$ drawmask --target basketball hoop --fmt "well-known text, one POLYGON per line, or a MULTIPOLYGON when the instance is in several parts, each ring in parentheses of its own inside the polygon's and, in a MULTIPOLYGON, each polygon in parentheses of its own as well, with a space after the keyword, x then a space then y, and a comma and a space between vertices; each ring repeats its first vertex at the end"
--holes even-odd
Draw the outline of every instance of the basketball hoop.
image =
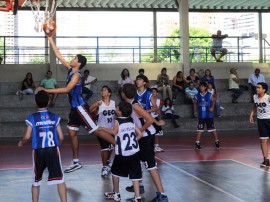
POLYGON ((53 20, 52 20, 55 14, 58 2, 57 0, 43 0, 43 1, 47 2, 45 4, 45 11, 41 11, 41 2, 42 0, 28 0, 31 7, 32 12, 35 20, 35 24, 34 28, 36 31, 37 32, 41 32, 43 29, 45 22, 46 24, 46 29, 44 30, 46 34, 48 34, 52 31, 55 30, 56 27, 55 22, 53 25, 53 20), (50 1, 52 2, 51 6, 51 10, 49 12, 49 3, 50 1))

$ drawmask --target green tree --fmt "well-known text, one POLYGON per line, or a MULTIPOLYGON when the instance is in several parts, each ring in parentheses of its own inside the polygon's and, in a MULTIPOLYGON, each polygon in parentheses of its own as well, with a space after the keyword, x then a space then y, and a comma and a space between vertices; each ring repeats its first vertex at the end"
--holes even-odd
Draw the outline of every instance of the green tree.
MULTIPOLYGON (((157 56, 158 62, 179 62, 180 58, 179 50, 180 44, 180 30, 181 29, 177 28, 172 31, 170 38, 166 38, 163 43, 159 46, 158 45, 157 56)), ((190 51, 189 49, 190 55, 190 60, 192 61, 197 60, 193 57, 197 54, 200 54, 201 61, 205 61, 206 60, 206 56, 205 52, 208 47, 209 47, 209 43, 213 40, 210 38, 200 38, 210 36, 210 34, 208 30, 197 28, 190 27, 189 32, 190 37, 189 41, 190 51)), ((153 62, 154 58, 153 57, 153 51, 150 51, 152 52, 148 54, 144 54, 142 57, 142 61, 145 62, 153 62)))

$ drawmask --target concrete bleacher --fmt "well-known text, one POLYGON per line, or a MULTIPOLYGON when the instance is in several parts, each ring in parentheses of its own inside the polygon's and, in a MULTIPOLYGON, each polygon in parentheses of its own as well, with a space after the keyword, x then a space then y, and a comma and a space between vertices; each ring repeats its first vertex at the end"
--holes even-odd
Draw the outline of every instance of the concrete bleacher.
MULTIPOLYGON (((0 82, 0 104, 1 102, 0 111, 0 131, 1 137, 19 137, 23 135, 25 129, 25 125, 24 121, 27 116, 36 110, 34 98, 34 95, 25 95, 22 101, 14 93, 20 88, 21 82, 0 82)), ((216 82, 221 104, 226 109, 221 111, 221 118, 216 118, 215 120, 216 126, 218 130, 239 130, 256 128, 256 124, 249 124, 248 120, 250 116, 248 116, 252 106, 250 102, 250 96, 249 92, 245 92, 239 99, 239 104, 231 104, 231 92, 228 91, 228 80, 224 79, 218 79, 216 82)), ((183 104, 183 96, 179 95, 175 104, 175 111, 181 117, 178 121, 180 128, 174 129, 169 120, 165 120, 166 124, 164 127, 165 132, 177 134, 180 131, 195 131, 197 119, 192 117, 192 105, 187 105, 183 104)), ((57 113, 62 119, 61 126, 62 124, 64 133, 67 134, 66 126, 69 110, 69 104, 66 94, 59 94, 56 104, 53 108, 50 108, 51 111, 57 113)), ((94 93, 92 97, 89 101, 89 105, 96 101, 101 99, 100 92, 102 86, 107 85, 111 87, 113 91, 112 99, 119 103, 119 98, 116 93, 117 87, 117 81, 99 81, 91 87, 94 93)), ((79 134, 86 134, 86 131, 82 128, 79 134)), ((243 80, 241 84, 247 84, 247 80, 243 80)), ((65 82, 60 82, 60 87, 65 85, 65 82)))

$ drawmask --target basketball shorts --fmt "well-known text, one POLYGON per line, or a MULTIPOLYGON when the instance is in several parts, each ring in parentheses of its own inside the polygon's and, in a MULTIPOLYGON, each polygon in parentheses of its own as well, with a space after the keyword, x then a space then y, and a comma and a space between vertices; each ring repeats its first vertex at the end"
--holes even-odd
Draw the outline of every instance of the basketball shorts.
POLYGON ((208 132, 212 132, 216 130, 214 123, 213 118, 199 118, 198 120, 197 127, 197 131, 200 132, 204 132, 205 124, 208 132))
POLYGON ((99 142, 101 150, 102 151, 110 151, 114 149, 114 146, 110 143, 105 140, 104 139, 97 136, 97 138, 99 142))
POLYGON ((138 152, 133 155, 129 156, 125 156, 115 155, 113 163, 111 169, 111 171, 114 176, 121 177, 130 177, 128 178, 134 181, 137 181, 142 179, 142 174, 140 160, 139 154, 138 152))
POLYGON ((154 149, 155 139, 155 135, 151 135, 149 136, 143 137, 139 140, 140 152, 139 150, 141 160, 144 164, 146 169, 149 170, 156 169, 157 167, 156 168, 155 154, 154 149))
POLYGON ((79 127, 82 126, 91 133, 95 131, 98 127, 98 126, 92 119, 90 114, 88 105, 82 105, 84 106, 79 106, 75 108, 71 108, 69 115, 69 118, 67 126, 69 130, 79 131, 79 127))
MULTIPOLYGON (((156 131, 155 135, 159 136, 160 135, 160 131, 162 131, 162 127, 160 126, 155 123, 151 124, 153 125, 156 131)), ((157 117, 155 117, 155 120, 159 121, 159 118, 157 117)))
POLYGON ((57 147, 46 147, 48 148, 35 149, 32 154, 33 162, 33 169, 34 173, 33 178, 34 176, 33 182, 33 186, 40 186, 43 174, 45 168, 48 168, 49 175, 48 176, 48 180, 47 184, 50 185, 63 183, 64 181, 64 176, 62 170, 61 158, 59 148, 57 147))
POLYGON ((270 119, 257 119, 258 128, 259 134, 259 138, 262 139, 269 139, 270 131, 270 119))

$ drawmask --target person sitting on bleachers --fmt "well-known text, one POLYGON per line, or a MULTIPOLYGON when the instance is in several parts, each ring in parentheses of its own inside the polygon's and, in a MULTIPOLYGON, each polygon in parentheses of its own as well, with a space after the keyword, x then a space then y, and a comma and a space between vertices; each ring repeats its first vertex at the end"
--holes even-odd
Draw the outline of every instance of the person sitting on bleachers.
MULTIPOLYGON (((47 73, 46 78, 45 78, 41 81, 40 86, 45 88, 46 89, 51 89, 58 88, 58 86, 57 82, 55 78, 52 78, 52 71, 48 70, 50 71, 47 71, 47 73)), ((57 98, 58 94, 56 93, 52 94, 49 95, 50 101, 50 102, 49 106, 52 107, 55 105, 55 102, 57 98)))
POLYGON ((202 77, 201 82, 208 83, 210 83, 214 85, 214 80, 215 82, 214 76, 212 76, 211 71, 210 69, 206 69, 205 72, 204 76, 202 77))
POLYGON ((128 68, 127 70, 126 68, 122 70, 120 77, 118 81, 118 90, 117 92, 121 99, 122 100, 121 94, 123 85, 127 83, 134 84, 134 80, 131 78, 128 68))
POLYGON ((191 82, 187 85, 189 86, 185 89, 185 99, 184 103, 187 104, 193 104, 193 100, 195 95, 199 92, 198 91, 195 87, 193 82, 191 82))
POLYGON ((183 71, 178 71, 176 75, 177 76, 174 76, 172 83, 173 98, 173 102, 175 102, 176 99, 178 94, 181 92, 184 94, 185 93, 185 89, 186 85, 188 82, 184 76, 182 72, 183 71))
POLYGON ((167 92, 170 99, 172 100, 172 90, 169 84, 169 76, 167 74, 167 69, 164 67, 163 69, 162 67, 161 74, 158 75, 157 79, 158 91, 162 93, 162 99, 164 100, 167 96, 166 97, 166 92, 167 92))
POLYGON ((162 107, 162 111, 164 115, 167 119, 171 119, 172 122, 174 126, 174 128, 178 128, 179 126, 176 121, 176 119, 179 119, 180 118, 179 115, 176 115, 174 109, 172 101, 168 98, 166 98, 164 102, 164 105, 162 107))
POLYGON ((21 90, 19 90, 16 92, 16 96, 17 94, 21 100, 23 99, 23 95, 28 94, 36 94, 35 89, 36 88, 32 77, 32 73, 28 72, 26 75, 25 79, 23 80, 21 90))
POLYGON ((83 83, 82 94, 86 94, 85 99, 87 102, 90 99, 93 94, 93 91, 91 89, 91 85, 95 83, 97 80, 97 78, 90 75, 88 74, 90 73, 89 70, 84 70, 83 83))
POLYGON ((199 78, 195 73, 195 69, 193 68, 191 68, 189 72, 189 76, 186 77, 188 78, 186 78, 188 82, 192 82, 194 84, 195 88, 198 88, 200 83, 200 79, 199 78))
POLYGON ((233 92, 232 97, 233 97, 232 99, 232 103, 238 103, 237 99, 241 96, 244 91, 243 89, 239 87, 240 81, 240 79, 236 70, 237 70, 236 68, 232 68, 230 69, 229 86, 229 90, 233 92))
POLYGON ((251 88, 251 101, 253 104, 253 95, 256 94, 257 83, 261 82, 265 83, 265 79, 263 74, 260 74, 260 69, 258 68, 256 68, 254 73, 252 73, 249 77, 248 82, 251 88))

